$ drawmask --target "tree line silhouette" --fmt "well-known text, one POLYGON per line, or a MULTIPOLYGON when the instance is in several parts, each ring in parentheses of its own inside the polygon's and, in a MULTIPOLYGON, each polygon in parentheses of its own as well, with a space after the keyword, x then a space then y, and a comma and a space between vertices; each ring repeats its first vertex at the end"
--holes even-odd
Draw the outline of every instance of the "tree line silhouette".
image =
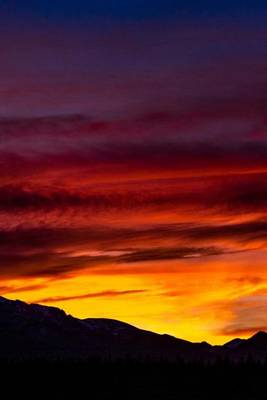
POLYGON ((25 395, 36 398, 41 395, 52 399, 73 397, 71 398, 100 399, 161 399, 202 400, 207 399, 248 400, 267 399, 266 388, 267 362, 255 362, 248 357, 245 361, 235 363, 226 358, 212 363, 205 363, 201 362, 187 363, 180 359, 174 362, 163 360, 156 361, 148 359, 140 361, 127 357, 120 360, 102 360, 98 358, 83 360, 41 360, 13 361, 1 360, 0 364, 1 368, 0 380, 2 389, 8 392, 10 398, 25 395))

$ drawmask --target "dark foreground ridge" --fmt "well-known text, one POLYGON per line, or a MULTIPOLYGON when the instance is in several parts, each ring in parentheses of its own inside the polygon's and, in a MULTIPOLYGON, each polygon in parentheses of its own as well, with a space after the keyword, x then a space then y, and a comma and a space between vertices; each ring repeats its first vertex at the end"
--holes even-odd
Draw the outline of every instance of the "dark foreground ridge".
POLYGON ((195 363, 186 364, 180 361, 173 363, 162 361, 135 361, 131 360, 111 361, 103 361, 93 360, 72 362, 68 361, 33 361, 29 362, 0 364, 2 368, 0 376, 1 390, 4 394, 3 398, 12 399, 27 398, 40 399, 80 399, 135 400, 139 399, 154 400, 267 400, 266 387, 267 366, 263 364, 252 363, 251 361, 238 364, 232 364, 227 361, 207 365, 195 363))
POLYGON ((267 400, 266 387, 267 365, 266 361, 267 347, 267 334, 262 331, 247 340, 234 340, 223 346, 212 346, 206 343, 192 343, 166 335, 160 335, 142 330, 125 323, 108 319, 90 319, 80 320, 67 315, 63 311, 53 307, 48 307, 0 298, 0 376, 1 392, 5 394, 4 398, 22 398, 81 399, 134 400, 138 399, 157 400, 267 400))
POLYGON ((247 340, 234 340, 222 346, 212 346, 205 342, 201 343, 193 343, 167 335, 162 335, 139 329, 126 323, 109 319, 102 319, 90 318, 82 320, 68 315, 58 308, 26 303, 18 300, 14 301, 0 297, 0 359, 5 360, 21 361, 30 360, 80 360, 97 359, 113 361, 118 360, 132 360, 141 361, 150 360, 154 361, 165 360, 169 362, 189 362, 214 363, 219 360, 227 359, 233 362, 245 361, 249 359, 258 362, 264 362, 267 358, 267 333, 259 332, 247 340))

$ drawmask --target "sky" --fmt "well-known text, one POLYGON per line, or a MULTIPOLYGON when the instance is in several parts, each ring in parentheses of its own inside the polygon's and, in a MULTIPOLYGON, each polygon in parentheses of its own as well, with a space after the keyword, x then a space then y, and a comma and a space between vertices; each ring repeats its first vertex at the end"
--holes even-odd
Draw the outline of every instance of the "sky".
POLYGON ((28 1, 0 1, 0 290, 1 296, 58 307, 79 318, 98 317, 115 318, 155 332, 166 333, 192 341, 208 341, 215 344, 223 343, 235 337, 247 337, 259 330, 267 330, 267 89, 266 4, 262 1, 121 1, 28 1))

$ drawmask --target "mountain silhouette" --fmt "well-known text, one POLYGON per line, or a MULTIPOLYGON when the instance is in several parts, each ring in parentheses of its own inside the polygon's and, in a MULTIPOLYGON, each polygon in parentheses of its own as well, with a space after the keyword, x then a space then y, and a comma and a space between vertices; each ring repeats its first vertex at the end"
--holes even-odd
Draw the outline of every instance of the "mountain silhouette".
POLYGON ((206 342, 194 343, 165 334, 158 334, 138 328, 126 323, 111 319, 99 318, 78 319, 66 314, 62 309, 36 304, 30 304, 17 300, 9 300, 0 296, 0 357, 4 359, 13 359, 17 360, 34 359, 86 359, 95 357, 103 359, 122 359, 127 358, 139 360, 149 359, 154 360, 164 360, 174 361, 180 359, 186 361, 195 361, 212 362, 219 358, 227 358, 238 361, 250 358, 257 360, 265 360, 267 356, 267 333, 260 332, 248 339, 235 339, 222 346, 212 346, 206 342))

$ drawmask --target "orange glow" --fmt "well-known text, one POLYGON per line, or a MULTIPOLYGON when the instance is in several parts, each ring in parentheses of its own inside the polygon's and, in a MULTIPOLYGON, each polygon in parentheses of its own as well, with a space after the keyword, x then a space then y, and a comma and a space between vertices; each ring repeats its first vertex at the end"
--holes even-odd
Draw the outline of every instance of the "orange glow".
MULTIPOLYGON (((161 333, 167 333, 194 341, 207 340, 211 343, 223 343, 236 335, 234 331, 232 335, 224 332, 225 328, 238 318, 239 325, 247 322, 240 319, 234 306, 240 299, 245 298, 258 289, 267 288, 267 273, 263 274, 265 251, 201 259, 197 258, 179 261, 163 262, 148 262, 129 267, 129 265, 111 266, 100 266, 92 273, 87 269, 77 276, 73 275, 67 279, 33 279, 8 281, 13 290, 4 294, 13 299, 19 298, 29 302, 38 302, 42 299, 44 304, 49 304, 62 308, 68 313, 81 318, 92 317, 103 317, 119 319, 130 323, 142 328, 161 333), (45 299, 60 296, 77 296, 77 299, 46 302, 45 299), (22 291, 25 285, 32 285, 32 290, 22 291), (83 299, 78 296, 89 294, 88 298, 83 299), (130 287, 133 292, 125 293, 130 287), (260 262, 255 265, 257 258, 260 262)), ((250 330, 240 336, 247 337, 251 332, 250 330)))

